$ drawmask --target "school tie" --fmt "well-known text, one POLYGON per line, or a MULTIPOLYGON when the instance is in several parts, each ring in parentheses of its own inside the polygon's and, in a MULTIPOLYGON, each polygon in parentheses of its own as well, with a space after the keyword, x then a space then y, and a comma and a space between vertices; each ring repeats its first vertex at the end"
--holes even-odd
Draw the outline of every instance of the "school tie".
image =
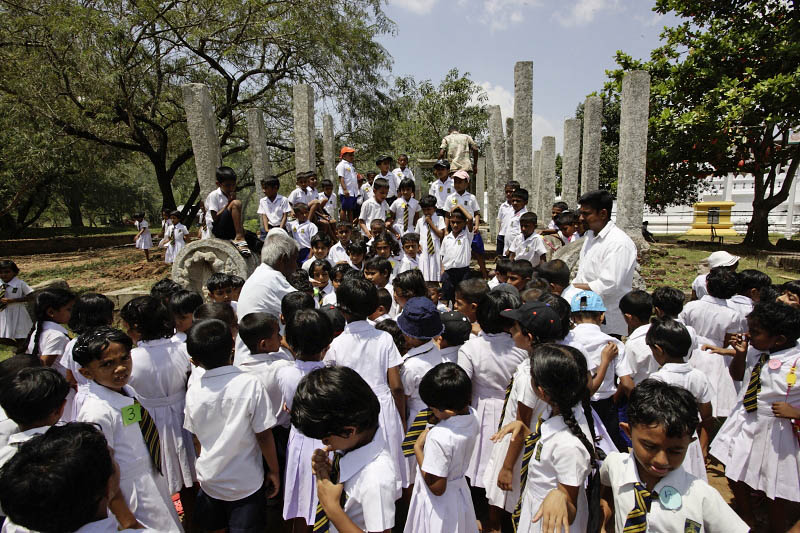
POLYGON ((409 212, 409 208, 407 202, 404 206, 403 219, 403 226, 404 230, 408 228, 409 212))
MULTIPOLYGON (((320 502, 318 504, 316 509, 315 520, 313 527, 313 532, 318 532, 327 533, 330 528, 330 522, 320 502)), ((330 479, 332 483, 336 484, 339 482, 340 472, 340 460, 343 454, 335 451, 332 463, 330 474, 330 479)), ((342 492, 341 504, 343 507, 347 497, 346 492, 342 492)))
POLYGON ((518 502, 512 514, 512 523, 515 533, 518 528, 520 519, 522 502, 524 497, 524 493, 527 480, 528 465, 533 454, 534 450, 540 439, 541 435, 541 429, 542 419, 539 417, 535 431, 526 437, 522 457, 522 463, 520 473, 520 494, 518 502))
POLYGON ((431 228, 427 228, 427 250, 429 255, 434 255, 435 253, 435 249, 431 228))
POLYGON ((505 395, 504 402, 501 412, 500 417, 500 421, 498 427, 498 432, 502 428, 504 417, 508 403, 511 391, 513 387, 514 380, 514 376, 512 376, 511 380, 505 391, 505 395))
POLYGON ((315 289, 317 292, 317 298, 319 305, 320 306, 321 306, 325 295, 323 290, 321 289, 315 289))
POLYGON ((647 513, 654 495, 639 481, 634 484, 635 507, 628 513, 624 526, 623 533, 642 533, 646 531, 647 527, 647 513))
POLYGON ((756 410, 757 406, 757 398, 761 388, 761 382, 760 375, 762 367, 769 359, 769 354, 765 353, 762 353, 758 361, 753 367, 747 389, 743 401, 746 412, 751 412, 756 410))
MULTIPOLYGON (((0 299, 4 298, 6 293, 6 284, 4 283, 0 283, 0 299)), ((4 303, 0 303, 0 311, 4 310, 7 306, 8 305, 4 303)))
POLYGON ((414 447, 420 435, 425 429, 429 418, 432 414, 431 409, 426 408, 419 411, 408 430, 402 442, 402 450, 404 456, 410 456, 414 455, 414 447))
POLYGON ((156 469, 160 474, 162 472, 160 441, 159 433, 154 421, 149 413, 140 403, 138 399, 134 398, 134 404, 140 405, 141 415, 141 419, 139 422, 140 429, 150 456, 156 469))

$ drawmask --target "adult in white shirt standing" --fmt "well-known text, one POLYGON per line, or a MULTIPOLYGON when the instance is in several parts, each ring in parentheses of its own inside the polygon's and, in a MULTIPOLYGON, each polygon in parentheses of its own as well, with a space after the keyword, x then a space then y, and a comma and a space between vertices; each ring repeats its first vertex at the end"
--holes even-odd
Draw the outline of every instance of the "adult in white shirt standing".
POLYGON ((579 270, 572 284, 576 289, 590 290, 600 295, 606 307, 606 322, 601 328, 606 334, 622 336, 627 335, 627 326, 619 307, 619 300, 632 289, 632 282, 637 260, 637 249, 630 237, 610 220, 613 203, 613 199, 609 191, 597 190, 585 194, 579 199, 580 209, 580 221, 588 231, 580 253, 579 270))

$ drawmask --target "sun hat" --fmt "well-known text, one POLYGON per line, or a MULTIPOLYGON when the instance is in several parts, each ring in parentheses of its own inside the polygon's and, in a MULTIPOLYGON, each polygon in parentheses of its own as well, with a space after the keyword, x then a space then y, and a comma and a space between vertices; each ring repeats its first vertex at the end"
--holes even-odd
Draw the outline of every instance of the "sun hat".
POLYGON ((408 300, 405 305, 401 314, 397 319, 397 324, 402 332, 410 337, 421 339, 430 339, 442 334, 444 330, 440 314, 432 300, 426 297, 413 297, 408 300))
POLYGON ((739 262, 740 258, 739 256, 733 255, 725 251, 715 251, 706 259, 710 268, 729 267, 734 265, 739 262))
POLYGON ((438 159, 435 163, 433 168, 440 167, 448 169, 450 168, 450 162, 446 159, 442 158, 444 159, 438 159))

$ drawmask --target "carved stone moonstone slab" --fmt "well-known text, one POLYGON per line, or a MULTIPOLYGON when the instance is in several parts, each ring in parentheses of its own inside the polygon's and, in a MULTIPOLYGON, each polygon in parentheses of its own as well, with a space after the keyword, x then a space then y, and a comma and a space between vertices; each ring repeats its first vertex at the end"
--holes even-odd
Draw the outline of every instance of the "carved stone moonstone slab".
POLYGON ((172 266, 172 279, 187 289, 204 294, 206 281, 213 273, 222 272, 247 279, 257 266, 258 260, 254 254, 245 259, 229 241, 213 238, 209 238, 191 242, 181 249, 172 266))

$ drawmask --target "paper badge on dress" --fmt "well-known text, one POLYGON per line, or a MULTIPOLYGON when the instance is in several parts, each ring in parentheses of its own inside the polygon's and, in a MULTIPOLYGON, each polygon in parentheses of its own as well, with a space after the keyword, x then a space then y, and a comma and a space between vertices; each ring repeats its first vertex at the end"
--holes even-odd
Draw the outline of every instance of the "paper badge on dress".
POLYGON ((674 510, 679 509, 682 505, 682 501, 681 494, 674 488, 670 486, 665 486, 659 493, 659 500, 661 504, 665 509, 674 510))

